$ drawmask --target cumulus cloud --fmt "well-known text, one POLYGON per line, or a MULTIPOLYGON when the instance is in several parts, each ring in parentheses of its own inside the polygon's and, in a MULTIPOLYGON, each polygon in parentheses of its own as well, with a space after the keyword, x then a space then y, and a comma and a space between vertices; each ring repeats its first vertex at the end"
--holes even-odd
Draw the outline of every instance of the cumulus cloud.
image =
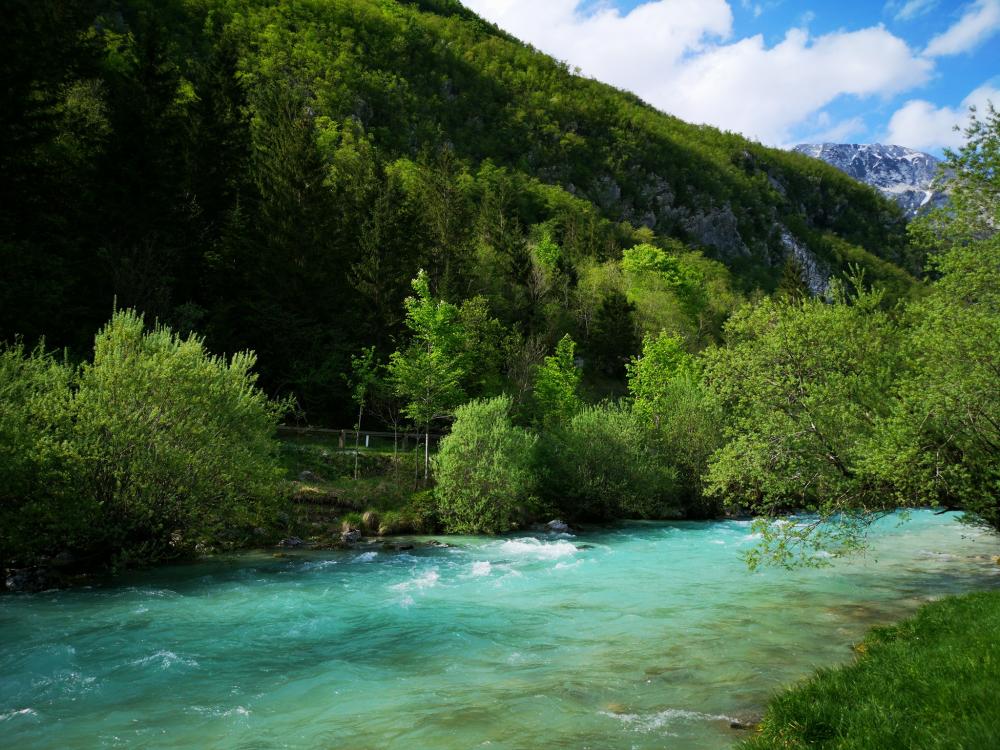
POLYGON ((904 91, 925 81, 931 71, 931 63, 914 56, 905 43, 880 26, 855 32, 839 32, 813 38, 804 30, 790 30, 779 44, 768 48, 760 35, 719 47, 684 62, 678 69, 676 80, 652 93, 653 104, 675 102, 674 111, 684 118, 737 130, 768 143, 787 144, 793 130, 815 113, 841 96, 888 96, 904 91))
POLYGON ((737 131, 770 144, 785 145, 804 122, 842 95, 890 97, 927 81, 934 63, 914 53, 905 42, 881 26, 814 36, 802 28, 789 30, 781 41, 769 47, 761 35, 732 40, 733 11, 725 0, 652 0, 624 13, 606 2, 597 6, 577 0, 463 0, 472 10, 544 51, 581 68, 585 75, 631 90, 655 106, 688 120, 737 131))
POLYGON ((946 106, 938 107, 926 100, 912 100, 907 102, 893 114, 888 124, 884 142, 922 150, 933 151, 945 148, 958 148, 965 140, 961 132, 954 130, 956 126, 962 127, 968 122, 969 106, 975 106, 982 111, 989 100, 1000 107, 1000 90, 989 83, 974 90, 955 108, 946 106))
POLYGON ((947 30, 931 39, 924 52, 925 56, 934 57, 954 55, 970 51, 982 42, 1000 30, 1000 0, 978 0, 969 6, 959 20, 947 30))
POLYGON ((711 39, 727 39, 732 31, 732 11, 726 0, 659 0, 642 4, 625 14, 610 5, 602 4, 590 13, 585 10, 586 3, 576 0, 464 0, 466 6, 521 39, 558 58, 580 67, 585 74, 606 82, 641 93, 669 74, 674 63, 688 54, 702 51, 711 39))

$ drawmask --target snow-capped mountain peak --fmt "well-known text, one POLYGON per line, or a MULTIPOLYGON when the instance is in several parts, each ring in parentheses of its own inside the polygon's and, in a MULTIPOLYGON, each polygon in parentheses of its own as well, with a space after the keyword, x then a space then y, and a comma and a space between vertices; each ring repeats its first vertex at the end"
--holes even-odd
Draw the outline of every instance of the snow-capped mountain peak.
POLYGON ((901 206, 909 218, 923 210, 946 202, 946 195, 935 185, 940 161, 932 155, 897 145, 871 144, 846 144, 824 143, 820 144, 802 144, 795 146, 793 150, 824 161, 856 179, 874 187, 901 206))

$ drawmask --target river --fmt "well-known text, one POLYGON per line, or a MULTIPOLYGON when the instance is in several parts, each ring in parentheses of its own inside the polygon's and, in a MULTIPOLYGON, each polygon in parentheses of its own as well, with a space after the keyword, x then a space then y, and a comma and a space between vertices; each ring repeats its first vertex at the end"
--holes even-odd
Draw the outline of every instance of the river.
POLYGON ((870 625, 903 617, 929 598, 1000 585, 999 538, 957 523, 955 515, 916 511, 904 525, 889 517, 874 527, 868 555, 818 570, 748 572, 740 556, 754 541, 747 522, 632 523, 576 536, 516 535, 504 538, 447 538, 452 547, 339 552, 249 553, 136 573, 91 588, 0 597, 0 735, 5 746, 20 748, 301 748, 443 750, 459 749, 608 748, 726 748, 743 736, 729 722, 757 714, 771 692, 821 667, 852 659, 851 647, 870 625))

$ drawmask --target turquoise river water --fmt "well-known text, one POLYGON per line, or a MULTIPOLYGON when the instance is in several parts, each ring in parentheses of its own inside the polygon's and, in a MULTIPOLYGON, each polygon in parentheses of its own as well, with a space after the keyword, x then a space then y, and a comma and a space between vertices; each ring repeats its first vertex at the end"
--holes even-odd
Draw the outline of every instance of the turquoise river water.
POLYGON ((419 547, 411 551, 300 552, 281 559, 266 551, 140 573, 92 588, 0 597, 0 745, 19 748, 404 748, 411 750, 570 748, 725 748, 741 738, 729 720, 757 714, 771 692, 820 666, 844 663, 869 625, 903 617, 928 598, 1000 585, 1000 567, 989 559, 1000 551, 998 537, 960 525, 953 516, 918 511, 904 525, 887 518, 873 530, 869 555, 820 570, 748 572, 739 555, 753 542, 747 522, 636 523, 576 536, 531 535, 449 539, 453 548, 419 547))

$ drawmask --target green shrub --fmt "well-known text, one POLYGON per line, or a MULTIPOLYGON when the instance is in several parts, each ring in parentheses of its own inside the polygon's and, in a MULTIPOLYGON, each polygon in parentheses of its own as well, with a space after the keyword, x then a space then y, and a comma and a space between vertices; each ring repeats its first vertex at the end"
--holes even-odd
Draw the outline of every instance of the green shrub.
POLYGON ((428 490, 414 493, 410 498, 406 506, 400 510, 390 510, 379 514, 377 531, 379 535, 423 534, 429 534, 440 530, 441 524, 438 514, 437 505, 432 491, 428 490))
POLYGON ((704 496, 702 479, 713 454, 723 443, 724 414, 718 401, 705 386, 698 371, 698 361, 684 350, 682 341, 665 333, 645 339, 642 355, 634 359, 628 367, 629 383, 633 413, 645 421, 655 434, 658 456, 679 471, 679 490, 688 516, 709 516, 718 513, 717 503, 704 496))
POLYGON ((533 467, 533 455, 536 438, 523 429, 513 426, 509 417, 512 401, 507 395, 493 399, 473 401, 459 408, 451 434, 444 438, 434 463, 436 483, 435 496, 443 525, 447 531, 462 533, 500 533, 514 528, 527 518, 535 504, 536 479, 533 467))
POLYGON ((403 514, 399 511, 388 511, 380 515, 378 534, 382 536, 400 534, 409 531, 406 525, 406 520, 403 514))
POLYGON ((270 401, 255 383, 253 354, 239 353, 229 360, 208 354, 198 336, 180 337, 161 326, 147 332, 141 315, 127 311, 117 313, 96 336, 93 361, 76 368, 61 365, 39 350, 26 356, 18 346, 4 351, 0 360, 0 387, 14 407, 0 421, 0 431, 21 434, 0 451, 0 468, 3 472, 5 529, 30 527, 30 539, 3 538, 9 554, 26 562, 41 554, 64 549, 103 558, 155 560, 180 553, 200 542, 236 543, 254 527, 270 523, 282 498, 282 471, 278 463, 274 431, 285 406, 270 401))
POLYGON ((571 417, 582 405, 579 393, 580 382, 582 374, 575 364, 575 342, 567 333, 557 344, 554 355, 546 357, 542 364, 538 366, 535 372, 533 394, 537 422, 547 427, 553 426, 571 417))
POLYGON ((358 512, 349 512, 341 517, 341 530, 345 532, 351 530, 363 530, 365 527, 364 517, 362 513, 358 512))
POLYGON ((27 353, 19 342, 0 349, 0 570, 8 563, 25 563, 47 551, 47 543, 57 538, 65 545, 74 545, 77 535, 96 520, 97 506, 86 498, 75 498, 73 491, 73 471, 76 467, 67 438, 72 428, 71 401, 74 369, 45 352, 41 346, 27 353))
POLYGON ((601 520, 625 517, 658 518, 677 516, 679 508, 676 471, 661 460, 656 453, 654 434, 641 417, 625 406, 612 403, 584 408, 566 424, 545 435, 540 450, 545 471, 544 498, 570 519, 601 520))
POLYGON ((414 533, 428 534, 442 530, 442 522, 435 494, 432 490, 424 490, 412 494, 404 511, 404 517, 414 533))
POLYGON ((380 521, 379 514, 375 511, 371 510, 367 510, 362 514, 361 521, 362 527, 366 534, 372 534, 377 533, 380 526, 380 521))

